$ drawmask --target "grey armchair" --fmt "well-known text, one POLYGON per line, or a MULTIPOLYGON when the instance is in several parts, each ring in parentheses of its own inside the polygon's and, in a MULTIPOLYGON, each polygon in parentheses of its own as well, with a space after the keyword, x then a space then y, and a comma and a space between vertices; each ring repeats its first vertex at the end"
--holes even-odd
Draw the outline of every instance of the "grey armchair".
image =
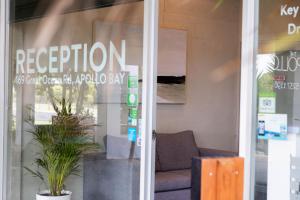
POLYGON ((155 200, 200 200, 201 160, 202 157, 229 157, 236 156, 236 153, 224 151, 197 147, 195 141, 194 136, 192 131, 185 131, 173 134, 157 134, 156 151, 155 196, 155 200))
MULTIPOLYGON (((200 182, 201 158, 206 157, 216 157, 232 156, 236 154, 224 151, 199 148, 196 145, 193 133, 192 131, 186 131, 174 134, 157 134, 156 156, 155 200, 200 200, 200 182)), ((138 200, 139 196, 139 186, 140 164, 139 159, 107 159, 107 153, 88 154, 84 156, 83 163, 84 171, 83 182, 83 200, 94 200, 98 199, 109 200, 138 200)), ((114 138, 112 142, 116 143, 120 142, 123 144, 127 142, 114 138)), ((113 155, 123 155, 125 150, 121 149, 123 153, 113 152, 113 155)), ((129 157, 129 152, 127 152, 125 157, 129 157)))

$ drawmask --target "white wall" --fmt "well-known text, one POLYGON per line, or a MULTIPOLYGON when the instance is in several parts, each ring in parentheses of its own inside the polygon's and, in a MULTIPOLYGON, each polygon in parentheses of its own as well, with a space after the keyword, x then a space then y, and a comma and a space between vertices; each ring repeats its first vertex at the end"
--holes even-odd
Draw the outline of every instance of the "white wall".
POLYGON ((160 9, 160 21, 161 27, 188 30, 187 65, 186 104, 182 105, 158 105, 157 116, 157 131, 166 133, 175 132, 188 129, 194 131, 198 146, 237 151, 238 147, 239 94, 239 84, 240 34, 240 1, 234 0, 224 1, 218 8, 213 9, 217 1, 205 0, 161 0, 160 9))

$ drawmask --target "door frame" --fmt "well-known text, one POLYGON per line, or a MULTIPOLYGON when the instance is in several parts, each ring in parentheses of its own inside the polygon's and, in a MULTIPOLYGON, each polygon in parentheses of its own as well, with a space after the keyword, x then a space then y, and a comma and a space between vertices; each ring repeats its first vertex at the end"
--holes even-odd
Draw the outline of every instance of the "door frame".
POLYGON ((156 91, 157 64, 157 57, 158 35, 158 28, 159 24, 158 20, 159 10, 159 0, 144 0, 144 17, 143 60, 143 77, 142 112, 142 137, 141 160, 140 185, 140 200, 153 200, 154 198, 155 160, 155 141, 153 137, 153 131, 156 127, 156 91))
POLYGON ((6 140, 7 136, 6 137, 7 129, 7 116, 6 114, 8 110, 7 97, 8 99, 7 90, 7 86, 8 74, 5 66, 7 66, 8 62, 8 55, 9 51, 8 40, 9 42, 8 34, 9 28, 8 23, 9 9, 9 4, 7 0, 1 0, 0 3, 0 200, 6 200, 6 162, 6 151, 7 153, 6 144, 7 144, 6 140))
POLYGON ((256 81, 256 72, 255 63, 257 50, 258 26, 258 14, 259 0, 243 0, 242 19, 242 32, 241 65, 240 90, 240 117, 239 140, 239 155, 245 159, 244 188, 244 200, 254 200, 255 195, 254 191, 255 177, 255 156, 256 126, 256 117, 257 101, 256 94, 257 90, 256 81))
MULTIPOLYGON (((158 26, 159 0, 144 0, 144 23, 143 54, 143 91, 142 100, 143 104, 142 109, 142 138, 141 161, 140 184, 140 200, 154 200, 154 190, 155 148, 155 143, 152 137, 152 133, 156 125, 156 85, 157 63, 157 42, 158 26)), ((6 160, 7 148, 6 144, 7 125, 7 119, 8 103, 7 99, 8 97, 7 88, 9 79, 8 69, 4 66, 8 66, 9 50, 9 22, 8 24, 9 16, 9 4, 8 0, 1 0, 0 3, 0 200, 6 200, 6 178, 5 173, 7 169, 6 160)))

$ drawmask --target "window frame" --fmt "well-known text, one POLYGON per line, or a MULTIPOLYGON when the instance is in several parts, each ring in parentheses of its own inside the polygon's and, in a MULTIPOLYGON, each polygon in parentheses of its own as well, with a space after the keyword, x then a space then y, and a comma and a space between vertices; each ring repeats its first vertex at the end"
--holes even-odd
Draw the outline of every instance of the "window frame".
POLYGON ((256 109, 257 100, 256 95, 257 91, 256 78, 256 69, 255 64, 257 48, 258 26, 258 22, 259 0, 243 0, 242 19, 242 40, 241 57, 240 100, 240 119, 239 142, 239 155, 245 159, 244 178, 244 200, 254 200, 255 196, 254 190, 255 178, 255 150, 256 142, 255 138, 256 134, 256 109))
POLYGON ((7 138, 6 134, 7 132, 7 116, 6 114, 8 110, 7 98, 8 98, 7 92, 7 88, 8 84, 7 85, 8 76, 7 71, 5 67, 8 63, 9 49, 8 43, 9 39, 8 35, 9 28, 8 23, 9 9, 8 4, 9 6, 8 0, 1 0, 0 3, 0 149, 0 200, 6 200, 6 161, 6 156, 7 148, 6 150, 7 138))

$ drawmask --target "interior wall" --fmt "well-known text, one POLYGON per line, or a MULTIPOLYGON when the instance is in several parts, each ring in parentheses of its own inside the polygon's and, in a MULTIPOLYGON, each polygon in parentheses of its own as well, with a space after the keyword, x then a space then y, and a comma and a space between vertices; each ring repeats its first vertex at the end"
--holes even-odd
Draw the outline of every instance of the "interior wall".
POLYGON ((198 146, 204 147, 238 151, 239 98, 240 60, 240 39, 241 5, 240 1, 235 0, 219 1, 222 3, 217 5, 217 1, 205 0, 160 0, 160 23, 161 27, 180 29, 188 31, 187 60, 186 104, 180 105, 169 105, 159 104, 157 107, 157 131, 165 133, 177 132, 183 130, 193 130, 195 135, 198 146))

